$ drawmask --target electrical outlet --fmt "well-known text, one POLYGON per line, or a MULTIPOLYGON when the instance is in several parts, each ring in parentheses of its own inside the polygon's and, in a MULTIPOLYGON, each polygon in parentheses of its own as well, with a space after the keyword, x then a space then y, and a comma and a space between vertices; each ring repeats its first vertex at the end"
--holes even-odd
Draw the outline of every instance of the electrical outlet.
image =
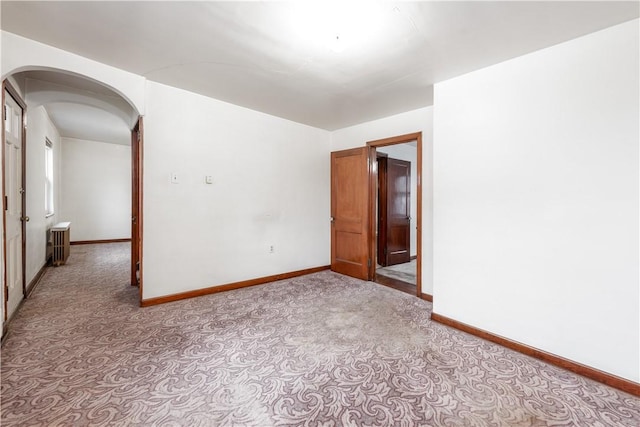
POLYGON ((177 173, 171 173, 170 180, 172 184, 178 184, 179 182, 179 178, 177 173))
POLYGON ((274 245, 270 245, 269 248, 269 253, 273 254, 275 251, 275 247, 274 245))

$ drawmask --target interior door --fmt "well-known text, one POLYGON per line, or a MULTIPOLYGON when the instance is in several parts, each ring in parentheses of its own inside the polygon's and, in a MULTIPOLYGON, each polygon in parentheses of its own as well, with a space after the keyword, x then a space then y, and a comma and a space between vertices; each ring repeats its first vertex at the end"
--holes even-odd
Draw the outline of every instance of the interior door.
POLYGON ((381 266, 387 266, 386 249, 387 251, 387 164, 387 155, 383 153, 377 152, 377 203, 376 207, 377 219, 377 239, 376 243, 377 247, 376 253, 377 263, 381 266))
POLYGON ((340 151, 331 153, 331 214, 332 218, 331 231, 331 269, 336 272, 365 280, 369 279, 368 274, 370 262, 368 243, 369 234, 368 215, 369 172, 368 147, 340 151))
POLYGON ((410 262, 410 214, 411 182, 411 163, 407 161, 390 158, 386 158, 386 216, 386 244, 384 248, 385 262, 386 266, 410 262))
POLYGON ((132 132, 131 152, 132 164, 132 201, 131 206, 132 210, 131 247, 131 285, 135 286, 139 286, 141 282, 141 268, 140 264, 141 260, 141 218, 142 199, 141 180, 142 158, 142 119, 141 117, 132 132))
POLYGON ((15 100, 9 92, 5 90, 4 117, 4 186, 5 254, 5 296, 7 303, 5 318, 13 314, 24 296, 23 282, 22 255, 23 247, 22 243, 23 227, 22 216, 24 191, 23 186, 22 163, 23 134, 22 130, 23 114, 23 109, 15 100))

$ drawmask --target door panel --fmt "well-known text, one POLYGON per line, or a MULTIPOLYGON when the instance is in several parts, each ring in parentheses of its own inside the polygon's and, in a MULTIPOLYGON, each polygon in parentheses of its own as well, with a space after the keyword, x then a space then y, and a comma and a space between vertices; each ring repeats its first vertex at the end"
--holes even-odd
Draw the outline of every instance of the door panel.
POLYGON ((6 256, 5 269, 5 296, 7 300, 7 317, 12 315, 24 297, 22 267, 22 200, 23 196, 22 179, 22 132, 23 110, 20 106, 6 90, 5 92, 5 117, 4 173, 5 215, 5 252, 6 256))
POLYGON ((410 260, 410 208, 411 186, 411 162, 396 159, 388 158, 386 166, 387 177, 386 182, 387 186, 386 197, 387 206, 386 219, 387 223, 386 230, 386 265, 392 265, 409 262, 410 260))
POLYGON ((386 253, 387 229, 387 159, 386 155, 377 157, 377 264, 383 267, 387 265, 386 253))
POLYGON ((142 298, 142 269, 141 265, 142 255, 142 152, 143 130, 143 120, 141 116, 132 132, 131 156, 132 160, 132 201, 131 205, 132 211, 131 246, 131 285, 140 287, 140 301, 142 298))
POLYGON ((132 172, 132 181, 131 179, 132 189, 131 193, 132 197, 131 206, 132 211, 131 216, 132 225, 131 230, 131 260, 130 283, 133 286, 138 286, 138 280, 137 276, 138 266, 138 216, 139 212, 138 199, 138 154, 139 156, 138 147, 138 126, 136 126, 132 132, 131 148, 132 172))
POLYGON ((369 180, 368 151, 366 147, 331 153, 331 213, 333 219, 331 230, 331 267, 333 271, 368 281, 369 250, 368 245, 368 186, 369 180))

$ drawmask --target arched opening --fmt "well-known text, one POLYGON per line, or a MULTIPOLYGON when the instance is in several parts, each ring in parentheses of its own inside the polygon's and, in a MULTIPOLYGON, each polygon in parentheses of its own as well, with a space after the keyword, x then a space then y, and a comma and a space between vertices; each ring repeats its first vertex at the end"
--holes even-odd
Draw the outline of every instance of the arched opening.
POLYGON ((3 122, 3 186, 5 202, 14 209, 7 211, 3 223, 3 293, 5 304, 2 315, 3 327, 34 288, 53 256, 51 230, 59 222, 70 222, 70 244, 85 244, 130 242, 131 265, 130 284, 139 286, 141 296, 141 173, 142 126, 139 109, 120 92, 108 85, 77 73, 44 67, 21 67, 3 80, 3 103, 7 111, 7 104, 17 100, 15 111, 21 110, 21 119, 16 122, 24 128, 19 142, 12 140, 8 132, 16 124, 5 118, 3 122), (12 226, 21 229, 20 238, 7 243, 8 233, 12 226))

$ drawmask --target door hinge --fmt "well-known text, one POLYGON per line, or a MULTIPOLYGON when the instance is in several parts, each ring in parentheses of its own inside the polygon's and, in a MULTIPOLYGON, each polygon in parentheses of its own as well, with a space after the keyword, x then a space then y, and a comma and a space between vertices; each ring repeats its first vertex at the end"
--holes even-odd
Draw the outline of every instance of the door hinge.
POLYGON ((7 210, 8 208, 8 197, 6 194, 4 197, 4 210, 7 210))
POLYGON ((7 116, 7 107, 6 104, 3 108, 3 120, 5 120, 6 122, 7 116))

